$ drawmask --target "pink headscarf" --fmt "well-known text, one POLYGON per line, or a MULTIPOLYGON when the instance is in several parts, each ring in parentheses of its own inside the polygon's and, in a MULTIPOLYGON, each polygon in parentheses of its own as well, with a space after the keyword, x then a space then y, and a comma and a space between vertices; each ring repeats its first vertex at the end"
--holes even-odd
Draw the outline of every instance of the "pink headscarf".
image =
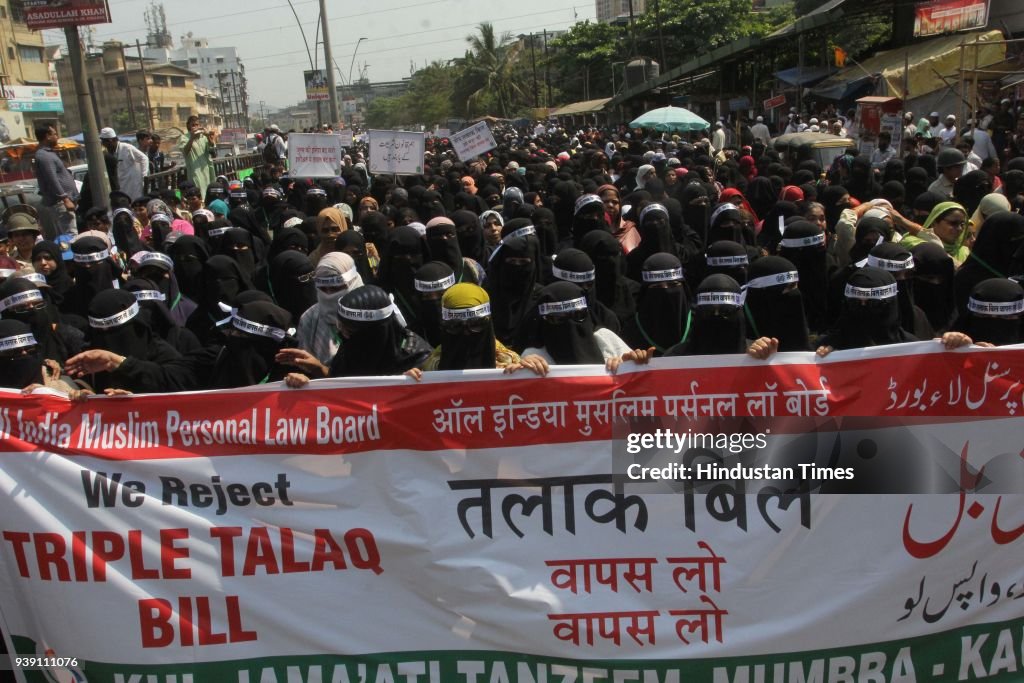
POLYGON ((803 201, 805 197, 803 191, 799 186, 784 186, 780 195, 780 200, 794 202, 803 201))
POLYGON ((749 181, 758 175, 756 167, 756 163, 752 156, 743 156, 738 159, 740 173, 749 181))

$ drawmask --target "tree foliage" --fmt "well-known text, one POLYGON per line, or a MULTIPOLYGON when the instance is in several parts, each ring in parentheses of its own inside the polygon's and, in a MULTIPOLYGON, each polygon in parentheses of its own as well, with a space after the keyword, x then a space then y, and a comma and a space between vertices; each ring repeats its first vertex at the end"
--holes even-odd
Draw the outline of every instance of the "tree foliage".
POLYGON ((477 33, 465 37, 469 47, 462 59, 456 61, 460 71, 455 88, 457 94, 464 98, 465 106, 461 113, 468 116, 490 113, 507 118, 526 102, 526 89, 522 80, 522 70, 518 63, 523 51, 521 42, 514 41, 509 32, 498 36, 492 24, 485 22, 477 26, 477 33))

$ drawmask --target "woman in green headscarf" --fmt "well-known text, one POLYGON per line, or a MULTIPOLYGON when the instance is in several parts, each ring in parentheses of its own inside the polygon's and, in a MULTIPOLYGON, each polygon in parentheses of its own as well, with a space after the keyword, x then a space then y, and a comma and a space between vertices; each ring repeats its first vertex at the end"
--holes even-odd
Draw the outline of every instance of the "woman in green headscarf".
POLYGON ((941 202, 934 207, 923 224, 923 229, 914 235, 907 234, 899 243, 909 250, 924 242, 931 242, 941 246, 953 260, 957 269, 969 258, 970 250, 965 244, 970 234, 967 213, 963 206, 955 202, 941 202))

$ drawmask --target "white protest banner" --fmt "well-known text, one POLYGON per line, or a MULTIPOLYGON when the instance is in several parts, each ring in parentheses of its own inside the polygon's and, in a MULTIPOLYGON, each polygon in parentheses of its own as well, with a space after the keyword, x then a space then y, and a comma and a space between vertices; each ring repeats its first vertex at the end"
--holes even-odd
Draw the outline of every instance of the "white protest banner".
POLYGON ((342 147, 348 148, 353 145, 353 131, 350 129, 343 129, 336 132, 336 133, 340 138, 342 147))
POLYGON ((288 165, 289 173, 292 177, 305 178, 336 177, 339 173, 341 161, 341 142, 339 136, 328 134, 313 134, 293 133, 288 135, 288 165))
POLYGON ((369 130, 368 135, 369 159, 369 172, 374 173, 384 173, 400 175, 413 175, 422 173, 425 145, 425 134, 421 132, 376 130, 369 130))
POLYGON ((461 130, 448 138, 460 160, 466 161, 474 157, 478 156, 498 146, 486 121, 481 121, 469 127, 461 130))
POLYGON ((441 138, 446 138, 450 136, 450 130, 447 128, 437 128, 434 134, 434 137, 441 138))
MULTIPOLYGON (((1024 495, 988 493, 984 486, 1019 476, 1024 348, 943 352, 935 342, 834 353, 823 361, 808 353, 781 354, 769 364, 738 356, 655 359, 648 370, 625 365, 614 378, 596 366, 553 366, 548 377, 483 371, 426 373, 422 384, 402 377, 318 381, 299 391, 266 384, 235 391, 91 399, 81 404, 50 395, 0 394, 0 623, 15 654, 61 661, 45 679, 38 670, 15 671, 31 681, 246 683, 334 682, 453 683, 601 681, 647 683, 1021 681, 1024 495), (784 457, 807 450, 856 467, 856 473, 897 475, 912 460, 936 480, 948 475, 973 490, 939 495, 868 495, 787 490, 767 464, 763 476, 679 477, 667 490, 622 480, 612 450, 662 435, 635 421, 641 432, 613 433, 615 419, 740 417, 748 436, 764 439, 784 457), (889 415, 900 424, 840 443, 834 438, 844 422, 889 415)), ((698 472, 735 453, 732 442, 684 448, 677 440, 727 436, 676 431, 661 451, 698 472)))

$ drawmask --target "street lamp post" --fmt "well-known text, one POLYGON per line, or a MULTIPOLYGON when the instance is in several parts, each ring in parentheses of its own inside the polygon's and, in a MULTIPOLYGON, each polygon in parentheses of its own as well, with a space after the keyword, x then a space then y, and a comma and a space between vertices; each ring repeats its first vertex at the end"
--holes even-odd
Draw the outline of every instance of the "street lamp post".
MULTIPOLYGON (((350 95, 354 98, 355 96, 355 91, 352 79, 352 73, 357 52, 362 42, 368 39, 365 37, 360 37, 357 42, 350 62, 350 66, 348 74, 348 87, 350 95)), ((349 120, 349 124, 351 125, 351 120, 349 120)))

